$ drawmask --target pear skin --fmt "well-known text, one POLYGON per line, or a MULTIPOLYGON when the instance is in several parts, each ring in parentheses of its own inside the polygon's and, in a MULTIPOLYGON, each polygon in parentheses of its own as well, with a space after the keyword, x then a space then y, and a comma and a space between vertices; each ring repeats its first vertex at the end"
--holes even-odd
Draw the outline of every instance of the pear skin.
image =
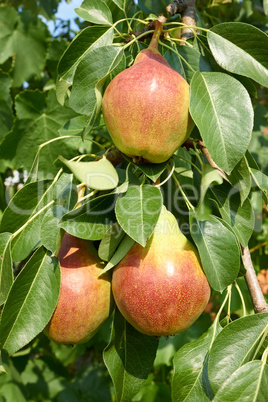
POLYGON ((210 297, 210 287, 202 268, 196 249, 181 232, 174 216, 163 207, 158 223, 145 248, 136 243, 116 267, 113 272, 112 287, 115 301, 121 313, 129 323, 139 331, 147 335, 166 336, 183 332, 192 325, 205 309, 210 297))
POLYGON ((103 114, 106 125, 114 143, 119 150, 132 158, 135 162, 140 161, 160 163, 169 159, 190 134, 193 127, 193 123, 189 113, 190 87, 183 77, 173 69, 169 65, 162 55, 158 51, 158 40, 162 30, 160 21, 155 21, 156 27, 149 47, 139 53, 133 65, 115 76, 108 86, 104 94, 102 105, 103 114))
POLYGON ((113 305, 111 293, 111 283, 108 275, 97 276, 102 272, 102 269, 95 248, 90 242, 74 237, 65 232, 60 250, 58 255, 61 269, 61 286, 59 299, 55 310, 51 319, 44 332, 49 338, 58 343, 67 344, 78 344, 87 342, 97 331, 110 315, 113 305))

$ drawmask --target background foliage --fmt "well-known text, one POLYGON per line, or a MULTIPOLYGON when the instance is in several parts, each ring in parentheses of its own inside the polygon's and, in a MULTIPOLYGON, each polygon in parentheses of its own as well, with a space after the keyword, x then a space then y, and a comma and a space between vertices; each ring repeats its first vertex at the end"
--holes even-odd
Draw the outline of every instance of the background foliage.
MULTIPOLYGON (((244 384, 248 383, 247 396, 256 393, 256 381, 261 384, 257 400, 266 400, 262 390, 267 388, 267 366, 261 357, 266 345, 267 314, 253 315, 252 303, 242 273, 239 243, 245 247, 248 244, 256 271, 267 295, 268 216, 267 216, 268 178, 267 74, 267 1, 197 1, 197 25, 210 31, 200 31, 200 40, 191 40, 192 47, 178 46, 162 39, 160 49, 170 64, 190 82, 194 95, 191 98, 190 110, 197 126, 192 138, 202 138, 215 161, 227 174, 232 186, 223 180, 194 149, 188 151, 182 147, 174 159, 175 173, 183 188, 193 182, 200 191, 197 196, 189 188, 187 195, 192 200, 196 211, 190 216, 190 224, 198 229, 189 233, 189 222, 183 197, 178 196, 175 184, 169 181, 160 190, 148 184, 160 177, 164 181, 167 163, 156 166, 131 167, 126 174, 127 158, 115 174, 110 165, 100 167, 110 175, 112 184, 102 182, 100 188, 95 184, 88 185, 100 192, 97 201, 91 200, 90 209, 100 213, 116 203, 102 219, 94 220, 86 204, 76 210, 74 221, 72 212, 78 199, 75 185, 83 180, 80 169, 73 167, 68 160, 83 154, 102 154, 112 144, 100 113, 101 93, 113 76, 131 64, 137 53, 146 46, 146 42, 134 42, 122 52, 122 38, 114 31, 112 23, 131 16, 144 21, 152 13, 157 15, 169 1, 139 1, 138 6, 130 1, 85 1, 77 11, 77 32, 72 32, 69 22, 54 18, 59 1, 0 1, 0 254, 1 258, 0 302, 2 306, 0 341, 3 348, 0 367, 0 399, 4 401, 110 401, 110 400, 167 401, 204 400, 224 401, 232 396, 235 400, 243 400, 244 384), (59 248, 60 228, 96 242, 101 258, 108 263, 106 269, 111 269, 132 245, 134 240, 144 245, 159 216, 147 217, 136 209, 134 199, 154 199, 152 207, 156 212, 163 201, 179 220, 187 235, 192 237, 204 262, 204 269, 213 289, 211 299, 203 315, 184 333, 159 341, 138 333, 117 312, 87 344, 72 346, 56 345, 41 332, 54 309, 59 295, 59 266, 51 254, 59 248), (116 230, 118 223, 125 232, 117 240, 112 253, 108 248, 113 227, 116 230), (125 205, 130 205, 135 212, 135 225, 128 227, 125 205), (121 354, 118 353, 120 334, 125 336, 126 342, 121 354), (43 19, 54 21, 56 31, 51 33, 43 19), (226 196, 234 186, 239 192, 229 200, 226 196), (146 183, 140 191, 140 175, 146 174, 146 183), (207 245, 211 245, 212 259, 206 254, 207 245), (226 122, 231 114, 234 118, 234 125, 226 122), (205 219, 208 231, 204 232, 201 223, 205 219), (237 286, 226 289, 236 279, 237 286), (137 352, 143 359, 137 365, 137 352), (240 40, 245 43, 239 53, 240 40), (233 353, 233 344, 237 345, 237 353, 233 353), (197 174, 194 163, 202 174, 197 174)), ((130 26, 124 20, 116 26, 124 38, 129 36, 129 28, 139 32, 144 26, 134 19, 130 26)), ((92 172, 92 158, 88 159, 88 171, 92 172)), ((171 20, 180 22, 180 15, 171 20)))

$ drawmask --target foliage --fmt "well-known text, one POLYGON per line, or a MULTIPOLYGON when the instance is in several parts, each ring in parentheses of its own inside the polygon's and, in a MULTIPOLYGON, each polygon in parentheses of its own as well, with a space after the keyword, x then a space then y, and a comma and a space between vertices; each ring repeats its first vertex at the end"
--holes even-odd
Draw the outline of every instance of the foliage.
POLYGON ((0 341, 1 348, 0 371, 1 401, 49 400, 54 401, 156 401, 237 400, 264 401, 268 384, 267 351, 268 313, 254 314, 250 296, 244 280, 240 246, 249 247, 256 272, 268 268, 268 219, 267 212, 268 190, 268 153, 267 102, 268 72, 267 1, 197 1, 197 34, 181 46, 177 34, 181 19, 180 14, 168 19, 159 49, 170 65, 182 75, 191 86, 190 112, 196 126, 191 135, 191 146, 182 146, 166 163, 138 165, 125 155, 118 157, 105 126, 101 112, 102 95, 111 79, 132 64, 138 52, 148 45, 148 32, 141 34, 142 42, 130 33, 139 32, 162 12, 169 2, 140 0, 137 4, 127 0, 85 0, 77 10, 79 30, 74 38, 68 24, 55 20, 58 1, 0 1, 0 247, 0 296, 1 304, 0 341), (212 288, 211 300, 202 316, 186 331, 173 337, 156 339, 139 333, 117 311, 89 342, 74 347, 54 344, 42 333, 56 306, 60 288, 60 272, 57 256, 63 231, 94 242, 107 270, 113 269, 136 241, 144 246, 154 230, 163 203, 173 212, 186 236, 197 245, 204 270, 212 288), (200 150, 200 139, 204 142, 213 160, 226 175, 225 181, 200 150), (52 36, 41 16, 61 24, 59 36, 52 36), (87 186, 82 203, 77 203, 82 181, 87 186))

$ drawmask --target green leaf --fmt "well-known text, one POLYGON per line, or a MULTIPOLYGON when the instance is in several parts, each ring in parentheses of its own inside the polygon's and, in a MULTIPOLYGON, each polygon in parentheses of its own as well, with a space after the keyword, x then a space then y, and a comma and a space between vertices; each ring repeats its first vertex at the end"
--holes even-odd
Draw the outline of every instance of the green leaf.
POLYGON ((251 177, 250 172, 247 165, 246 159, 244 156, 228 177, 234 187, 240 192, 241 206, 242 206, 244 202, 247 198, 250 192, 251 188, 251 177))
POLYGON ((98 254, 101 259, 105 261, 109 261, 111 257, 112 257, 120 242, 121 242, 125 235, 125 233, 117 222, 111 226, 105 234, 100 243, 98 250, 98 254))
POLYGON ((202 175, 200 189, 200 197, 199 201, 201 205, 205 197, 207 191, 211 185, 212 183, 221 184, 222 184, 223 180, 218 171, 214 168, 209 165, 205 165, 203 166, 202 175))
POLYGON ((39 248, 33 255, 17 277, 10 291, 2 313, 0 325, 0 341, 1 347, 11 355, 30 342, 36 335, 42 331, 48 322, 56 306, 58 300, 60 288, 60 267, 56 258, 52 258, 44 248, 39 248))
POLYGON ((253 125, 253 111, 249 94, 241 83, 232 77, 222 73, 207 72, 203 74, 196 72, 191 83, 190 112, 199 130, 207 148, 210 154, 217 165, 229 174, 242 158, 247 150, 250 141, 253 125))
POLYGON ((222 385, 237 369, 249 361, 254 359, 254 357, 260 346, 260 342, 264 340, 265 332, 267 335, 268 327, 268 313, 261 313, 240 318, 232 322, 224 328, 213 343, 208 364, 208 374, 212 389, 216 394, 222 385))
POLYGON ((119 179, 116 170, 110 161, 104 156, 98 161, 84 162, 69 161, 59 155, 60 162, 61 161, 72 171, 74 175, 81 183, 85 183, 88 188, 99 190, 107 190, 112 189, 116 187, 119 179))
POLYGON ((228 71, 251 78, 264 86, 268 87, 268 38, 267 34, 252 25, 238 22, 227 22, 212 27, 207 36, 210 48, 217 62, 220 66, 228 71))
POLYGON ((134 329, 123 317, 116 309, 110 344, 105 349, 103 355, 104 361, 107 368, 112 379, 115 390, 116 398, 117 402, 126 402, 130 401, 143 385, 151 370, 155 358, 158 345, 158 340, 154 337, 147 336, 134 329))
POLYGON ((85 20, 94 24, 108 25, 112 25, 113 21, 111 12, 109 8, 104 1, 100 0, 84 0, 82 4, 81 4, 79 8, 75 8, 75 11, 77 15, 85 20))
POLYGON ((234 372, 223 384, 222 386, 218 391, 213 401, 216 402, 224 402, 228 400, 228 402, 265 402, 267 398, 268 380, 268 367, 264 361, 252 361, 247 363, 234 372))
POLYGON ((218 188, 211 189, 212 194, 213 194, 220 213, 222 217, 232 228, 242 246, 245 247, 247 246, 253 232, 255 223, 255 219, 254 212, 249 199, 246 199, 242 207, 240 204, 240 200, 239 193, 233 191, 231 185, 230 187, 228 183, 224 183, 224 185, 218 188))
POLYGON ((100 275, 101 275, 111 269, 119 263, 125 256, 135 243, 135 242, 132 238, 127 235, 125 235, 115 252, 110 259, 103 270, 102 271, 100 275))
POLYGON ((240 249, 235 236, 231 230, 227 227, 217 218, 213 216, 208 220, 204 221, 200 221, 195 218, 194 215, 190 215, 190 225, 191 234, 199 252, 203 269, 212 288, 220 292, 221 292, 236 279, 240 268, 240 249), (229 253, 225 253, 227 249, 229 253))
POLYGON ((13 123, 12 102, 10 95, 10 89, 12 82, 11 78, 6 74, 1 72, 0 72, 0 85, 1 89, 0 96, 0 142, 5 133, 6 134, 11 128, 13 123))
MULTIPOLYGON (((151 14, 151 13, 158 14, 166 13, 166 6, 170 4, 170 1, 168 0, 139 0, 138 3, 141 9, 146 13, 151 14)), ((119 1, 117 0, 112 0, 117 3, 119 1)))
POLYGON ((13 269, 11 255, 11 233, 1 233, 0 236, 0 305, 2 305, 6 300, 9 291, 13 283, 14 278, 13 273, 13 269))
POLYGON ((250 167, 250 171, 255 182, 258 188, 262 191, 265 198, 266 205, 268 202, 268 176, 259 170, 251 168, 250 167))
POLYGON ((123 12, 126 8, 126 4, 127 0, 112 0, 123 12))
POLYGON ((61 220, 60 225, 63 229, 74 236, 85 239, 92 240, 100 240, 105 234, 110 227, 114 224, 116 220, 114 212, 114 206, 117 198, 116 194, 109 194, 107 195, 103 195, 93 199, 86 203, 82 206, 64 215, 61 220))
POLYGON ((9 203, 3 215, 0 228, 1 232, 9 231, 13 233, 17 232, 24 224, 26 226, 21 232, 16 235, 12 241, 12 256, 14 261, 20 261, 27 257, 38 245, 40 241, 40 228, 42 220, 50 203, 58 198, 62 199, 63 193, 68 189, 69 181, 69 175, 62 175, 56 183, 44 181, 34 182, 23 186, 14 196, 9 203))
POLYGON ((131 163, 141 171, 151 180, 155 182, 166 169, 168 164, 168 161, 162 163, 156 164, 153 163, 139 164, 134 163, 131 158, 123 154, 124 158, 129 162, 131 163))
POLYGON ((72 41, 67 49, 62 56, 59 62, 58 69, 59 80, 65 80, 70 86, 73 82, 73 79, 76 69, 79 64, 87 55, 89 51, 100 46, 105 46, 113 43, 113 29, 106 26, 105 27, 99 26, 90 26, 81 31, 72 41))
POLYGON ((195 49, 191 47, 187 46, 176 46, 176 52, 179 54, 175 54, 174 51, 169 50, 163 55, 168 62, 170 66, 186 79, 189 84, 193 76, 196 71, 204 72, 205 71, 211 71, 210 65, 206 59, 195 49))
MULTIPOLYGON (((92 115, 96 108, 96 100, 98 100, 96 89, 100 92, 103 84, 104 84, 104 80, 109 74, 119 63, 123 56, 123 49, 119 46, 102 46, 89 50, 80 62, 76 70, 70 98, 70 107, 80 114, 92 115)), ((101 108, 99 103, 97 109, 101 108)))
POLYGON ((209 401, 213 395, 211 395, 211 390, 207 378, 207 363, 210 349, 217 334, 220 332, 221 328, 218 324, 212 326, 199 338, 186 344, 178 350, 174 357, 174 368, 171 385, 172 387, 172 398, 173 402, 191 401, 194 402, 198 400, 209 401))
POLYGON ((147 240, 152 233, 158 220, 163 202, 161 193, 159 189, 150 185, 142 185, 140 186, 134 185, 129 187, 126 193, 122 196, 118 198, 115 209, 117 220, 120 225, 123 229, 130 237, 143 246, 145 246, 147 240))
MULTIPOLYGON (((17 96, 15 104, 17 112, 17 118, 11 131, 5 136, 0 148, 0 158, 12 160, 15 157, 17 167, 22 167, 29 171, 32 165, 39 146, 44 143, 58 137, 58 129, 62 127, 67 121, 76 115, 71 109, 60 106, 56 98, 54 90, 48 93, 36 91, 24 91, 17 96)), ((58 147, 60 143, 60 154, 67 158, 71 158, 78 148, 84 144, 79 136, 77 139, 73 138, 59 140, 56 147, 54 142, 50 142, 41 152, 39 156, 39 169, 42 173, 44 178, 47 175, 56 174, 57 171, 53 164, 59 154, 58 147)))
POLYGON ((10 58, 15 56, 12 74, 13 78, 13 87, 18 87, 30 79, 34 76, 40 78, 44 68, 49 32, 46 24, 42 22, 40 18, 33 16, 29 10, 20 12, 19 15, 14 8, 2 6, 0 9, 0 24, 1 28, 0 35, 0 47, 1 51, 0 56, 0 65, 10 58))
POLYGON ((61 245, 62 239, 62 234, 59 226, 59 222, 63 215, 66 214, 67 210, 61 206, 52 206, 46 213, 43 218, 40 229, 40 236, 41 244, 55 255, 57 255, 61 245))

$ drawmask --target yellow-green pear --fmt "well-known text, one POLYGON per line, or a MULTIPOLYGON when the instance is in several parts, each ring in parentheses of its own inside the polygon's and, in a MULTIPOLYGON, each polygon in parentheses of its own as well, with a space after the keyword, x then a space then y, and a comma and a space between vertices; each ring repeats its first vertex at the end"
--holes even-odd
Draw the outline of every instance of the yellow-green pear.
POLYGON ((210 298, 210 286, 202 268, 196 248, 192 244, 181 232, 175 217, 163 206, 158 222, 152 235, 144 248, 136 242, 114 270, 112 280, 112 288, 115 301, 120 311, 127 321, 139 331, 147 335, 166 336, 179 333, 190 327, 203 312, 210 298))
POLYGON ((145 162, 160 163, 169 159, 178 148, 188 137, 193 127, 193 123, 189 113, 190 86, 180 74, 170 67, 166 60, 158 51, 158 40, 163 28, 159 21, 155 21, 155 31, 148 48, 141 51, 132 66, 115 76, 108 86, 104 94, 102 105, 103 114, 106 125, 114 143, 119 150, 132 158, 137 162, 145 162))

